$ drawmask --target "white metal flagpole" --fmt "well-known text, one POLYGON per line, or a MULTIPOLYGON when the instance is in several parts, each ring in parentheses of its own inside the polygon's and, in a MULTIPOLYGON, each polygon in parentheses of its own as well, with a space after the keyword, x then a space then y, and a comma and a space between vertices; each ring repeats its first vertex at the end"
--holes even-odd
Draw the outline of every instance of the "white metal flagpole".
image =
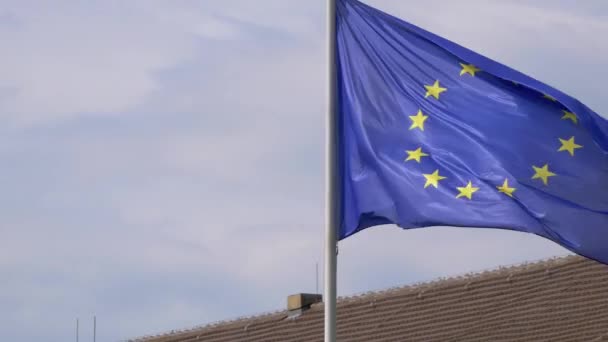
POLYGON ((338 169, 337 162, 337 105, 336 48, 336 0, 327 0, 327 17, 328 79, 328 88, 326 134, 326 193, 325 252, 325 288, 324 293, 325 319, 325 342, 336 342, 336 313, 337 291, 337 248, 338 194, 337 187, 338 183, 337 174, 338 169))

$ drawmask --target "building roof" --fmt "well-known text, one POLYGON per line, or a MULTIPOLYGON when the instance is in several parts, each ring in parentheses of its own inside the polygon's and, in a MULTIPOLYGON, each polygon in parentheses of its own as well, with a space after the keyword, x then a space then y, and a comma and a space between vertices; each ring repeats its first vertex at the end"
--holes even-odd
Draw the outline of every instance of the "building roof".
MULTIPOLYGON (((608 341, 608 266, 576 256, 562 258, 511 267, 455 278, 446 279, 340 299, 337 308, 338 341, 473 341, 514 342, 608 341)), ((158 342, 192 342, 197 341, 220 342, 249 341, 323 341, 323 303, 319 303, 294 318, 286 311, 209 325, 193 329, 137 339, 135 341, 158 342)))

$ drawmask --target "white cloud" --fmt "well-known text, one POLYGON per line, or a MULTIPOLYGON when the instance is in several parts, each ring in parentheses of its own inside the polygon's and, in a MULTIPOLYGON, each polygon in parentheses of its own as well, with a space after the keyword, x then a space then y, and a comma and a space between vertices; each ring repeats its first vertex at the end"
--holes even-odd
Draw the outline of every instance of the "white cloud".
POLYGON ((204 14, 186 20, 178 13, 165 13, 164 8, 156 3, 145 3, 101 2, 79 6, 75 4, 52 4, 32 6, 15 5, 12 11, 20 24, 18 29, 0 30, 0 38, 3 42, 0 85, 16 89, 14 96, 4 98, 0 104, 5 119, 22 123, 34 123, 89 114, 119 115, 140 103, 159 86, 155 76, 156 72, 175 65, 188 59, 195 43, 195 34, 219 37, 235 34, 230 26, 204 14), (173 20, 165 20, 165 14, 173 15, 173 20))
POLYGON ((325 2, 321 0, 315 0, 304 2, 296 0, 265 0, 261 2, 242 0, 226 0, 222 1, 208 2, 200 6, 204 9, 225 17, 241 22, 254 24, 282 32, 294 34, 307 35, 314 33, 320 33, 324 29, 318 25, 324 22, 321 18, 314 18, 315 15, 322 16, 325 8, 325 2))

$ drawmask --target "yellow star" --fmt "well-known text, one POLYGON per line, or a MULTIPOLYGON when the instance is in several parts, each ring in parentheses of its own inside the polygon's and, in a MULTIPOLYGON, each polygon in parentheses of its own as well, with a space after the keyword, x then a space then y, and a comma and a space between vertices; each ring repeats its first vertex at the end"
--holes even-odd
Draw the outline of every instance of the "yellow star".
POLYGON ((547 94, 543 94, 543 97, 551 101, 556 102, 557 100, 553 97, 552 96, 547 94))
POLYGON ((472 64, 468 64, 460 63, 463 69, 461 70, 460 75, 461 76, 465 74, 469 74, 474 77, 476 72, 478 72, 482 70, 478 68, 472 64))
POLYGON ((421 110, 419 110, 417 114, 418 115, 409 116, 409 117, 412 121, 412 125, 410 126, 410 130, 417 128, 418 128, 423 131, 424 131, 424 124, 425 122, 428 118, 428 116, 423 114, 421 110))
POLYGON ((573 135, 569 140, 565 140, 560 138, 559 139, 562 145, 558 150, 559 151, 568 151, 572 157, 573 155, 574 157, 574 153, 575 149, 578 149, 584 147, 580 145, 579 145, 574 142, 575 137, 573 135))
POLYGON ((505 194, 510 197, 513 197, 513 192, 517 191, 516 190, 516 188, 513 188, 509 187, 508 180, 506 178, 502 186, 497 186, 498 191, 505 194))
POLYGON ((473 193, 477 192, 480 188, 473 187, 471 181, 469 181, 466 187, 457 187, 458 191, 460 192, 456 197, 456 198, 465 197, 471 200, 472 198, 473 193))
POLYGON ((532 166, 535 171, 535 173, 532 179, 541 179, 545 185, 548 185, 548 178, 554 176, 556 176, 556 174, 549 171, 548 168, 548 164, 546 164, 541 168, 534 166, 532 166))
POLYGON ((565 110, 562 110, 562 111, 564 114, 561 119, 564 120, 568 120, 568 119, 573 121, 575 125, 576 123, 577 125, 578 119, 575 113, 570 112, 565 110))
POLYGON ((422 175, 426 178, 426 182, 424 188, 426 188, 431 185, 435 187, 436 188, 438 188, 438 181, 445 179, 447 177, 440 176, 438 171, 437 169, 434 173, 430 174, 424 174, 422 175))
POLYGON ((418 150, 410 151, 406 151, 408 154, 408 156, 406 160, 405 159, 406 162, 412 160, 414 160, 419 163, 421 162, 421 157, 425 157, 429 155, 425 153, 423 153, 421 148, 416 149, 418 150))
POLYGON ((426 85, 425 86, 425 87, 427 91, 425 97, 426 98, 430 97, 428 96, 432 96, 439 100, 439 95, 443 92, 447 91, 447 88, 443 88, 439 86, 439 81, 435 81, 435 82, 432 86, 426 85))

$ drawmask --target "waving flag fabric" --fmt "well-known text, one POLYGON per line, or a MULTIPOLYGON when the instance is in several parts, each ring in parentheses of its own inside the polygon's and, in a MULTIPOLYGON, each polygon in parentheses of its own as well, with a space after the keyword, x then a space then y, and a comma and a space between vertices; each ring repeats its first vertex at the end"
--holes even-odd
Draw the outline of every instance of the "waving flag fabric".
POLYGON ((342 207, 339 237, 343 239, 363 229, 379 224, 395 224, 405 229, 432 226, 484 227, 508 229, 536 234, 552 240, 579 254, 608 263, 608 121, 572 97, 519 72, 355 0, 339 0, 337 11, 340 182, 342 207))

